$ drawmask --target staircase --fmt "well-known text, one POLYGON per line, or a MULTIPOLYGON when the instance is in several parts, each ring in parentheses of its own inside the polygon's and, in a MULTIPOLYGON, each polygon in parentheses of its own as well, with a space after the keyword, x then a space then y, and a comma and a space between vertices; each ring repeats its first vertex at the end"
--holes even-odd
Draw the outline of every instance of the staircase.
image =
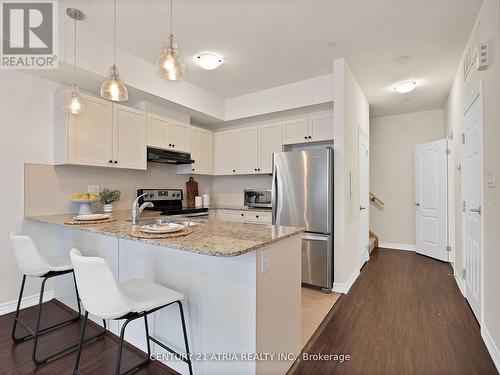
MULTIPOLYGON (((375 248, 379 247, 379 236, 375 233, 370 230, 369 233, 369 251, 371 254, 371 251, 375 248)), ((383 200, 375 194, 372 192, 369 193, 369 198, 372 203, 378 206, 379 209, 383 209, 385 204, 383 200)))
POLYGON ((369 232, 369 251, 371 254, 371 251, 375 248, 379 246, 379 237, 374 232, 370 231, 369 232))

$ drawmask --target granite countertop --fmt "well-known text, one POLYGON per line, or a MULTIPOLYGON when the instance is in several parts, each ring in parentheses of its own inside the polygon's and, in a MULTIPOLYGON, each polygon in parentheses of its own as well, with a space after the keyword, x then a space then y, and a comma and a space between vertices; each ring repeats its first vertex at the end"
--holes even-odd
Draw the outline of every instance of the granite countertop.
MULTIPOLYGON (((25 217, 29 220, 67 227, 73 229, 142 242, 154 245, 198 253, 211 256, 229 257, 242 255, 303 232, 303 228, 284 226, 276 226, 253 224, 242 224, 217 220, 214 213, 204 217, 189 217, 177 216, 171 217, 173 222, 184 221, 193 221, 201 224, 191 227, 193 233, 184 237, 164 239, 139 239, 130 235, 132 228, 129 211, 120 211, 114 213, 115 222, 105 224, 83 225, 68 225, 63 223, 74 216, 74 214, 63 214, 25 217)), ((145 212, 141 217, 140 224, 159 217, 158 213, 145 212)))

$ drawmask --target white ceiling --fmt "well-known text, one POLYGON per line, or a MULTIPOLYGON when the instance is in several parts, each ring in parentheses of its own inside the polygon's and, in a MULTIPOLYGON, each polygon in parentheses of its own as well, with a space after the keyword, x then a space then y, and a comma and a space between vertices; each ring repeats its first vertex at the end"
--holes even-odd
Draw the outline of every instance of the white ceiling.
MULTIPOLYGON (((333 58, 346 57, 371 104, 372 117, 441 107, 445 101, 461 55, 479 9, 482 0, 209 0, 174 0, 174 32, 187 66, 187 80, 224 99, 330 73, 333 58), (197 52, 205 50, 218 52, 224 56, 225 62, 218 70, 204 71, 193 63, 192 58, 197 52), (405 95, 395 94, 390 87, 394 82, 416 78, 420 84, 413 93, 405 95), (335 41, 337 45, 334 49, 325 46, 328 41, 335 41)), ((161 51, 169 32, 169 2, 164 0, 118 0, 118 44, 120 48, 153 64, 161 51)), ((86 13, 87 19, 80 27, 105 39, 112 40, 112 0, 64 0, 60 2, 61 11, 69 6, 78 7, 86 13)))

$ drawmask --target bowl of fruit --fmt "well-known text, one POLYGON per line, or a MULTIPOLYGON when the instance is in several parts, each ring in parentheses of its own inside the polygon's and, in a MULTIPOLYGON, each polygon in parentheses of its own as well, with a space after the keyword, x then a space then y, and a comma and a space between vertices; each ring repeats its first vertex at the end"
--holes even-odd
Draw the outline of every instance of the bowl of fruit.
POLYGON ((78 203, 80 204, 79 215, 81 215, 92 214, 93 212, 91 204, 100 200, 100 196, 90 193, 85 193, 83 194, 74 194, 72 197, 72 202, 74 203, 78 203))

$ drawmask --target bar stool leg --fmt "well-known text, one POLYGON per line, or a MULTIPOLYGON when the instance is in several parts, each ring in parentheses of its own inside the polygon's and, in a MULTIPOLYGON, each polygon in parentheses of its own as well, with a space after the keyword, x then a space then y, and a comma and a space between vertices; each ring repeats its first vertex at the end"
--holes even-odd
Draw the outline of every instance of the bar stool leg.
POLYGON ((15 334, 17 326, 20 311, 20 307, 22 299, 24 288, 25 287, 26 275, 23 275, 17 306, 11 336, 14 342, 18 342, 24 340, 21 338, 16 338, 15 334))
POLYGON ((44 278, 41 285, 41 289, 39 298, 38 311, 37 320, 34 333, 34 341, 32 355, 32 359, 35 364, 37 366, 46 361, 48 359, 42 360, 38 360, 36 357, 37 347, 39 335, 40 327, 40 323, 42 310, 43 298, 44 294, 45 284, 48 279, 49 278, 44 278))
POLYGON ((78 371, 83 345, 85 333, 85 330, 88 318, 88 313, 86 310, 85 314, 82 328, 81 333, 81 335, 78 349, 77 356, 73 373, 75 375, 79 375, 79 371, 78 371))
POLYGON ((187 334, 185 320, 183 308, 181 301, 176 301, 179 307, 181 318, 184 339, 187 358, 186 358, 187 365, 188 363, 189 371, 190 375, 192 375, 193 374, 189 348, 187 334))
POLYGON ((147 315, 148 314, 144 315, 145 326, 146 338, 147 344, 148 358, 149 360, 151 356, 150 339, 148 324, 147 315))

